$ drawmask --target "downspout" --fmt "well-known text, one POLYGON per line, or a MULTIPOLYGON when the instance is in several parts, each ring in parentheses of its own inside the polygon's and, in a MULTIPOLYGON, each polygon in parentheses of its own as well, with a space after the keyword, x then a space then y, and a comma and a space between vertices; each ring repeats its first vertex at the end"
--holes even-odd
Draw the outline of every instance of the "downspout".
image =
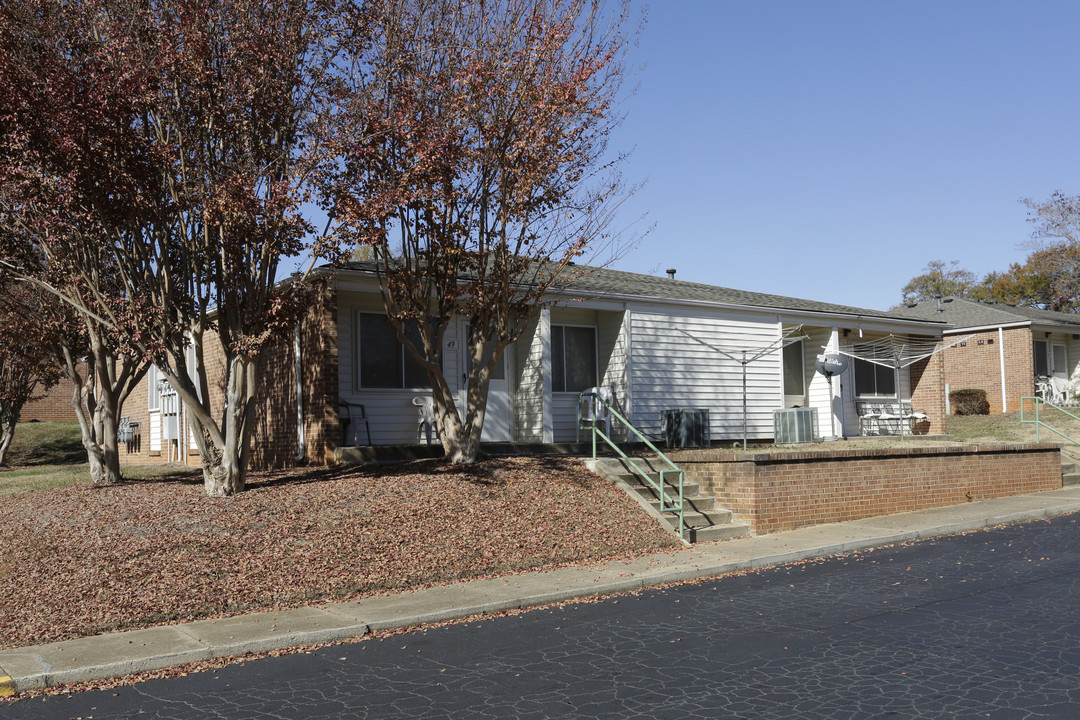
POLYGON ((301 324, 298 318, 294 332, 294 367, 297 421, 297 454, 294 458, 295 462, 300 463, 304 461, 306 456, 306 448, 303 397, 303 370, 301 346, 301 324))
POLYGON ((1007 412, 1006 377, 1006 371, 1003 336, 1003 328, 999 326, 998 333, 999 356, 1001 379, 1002 405, 1002 413, 1007 412))

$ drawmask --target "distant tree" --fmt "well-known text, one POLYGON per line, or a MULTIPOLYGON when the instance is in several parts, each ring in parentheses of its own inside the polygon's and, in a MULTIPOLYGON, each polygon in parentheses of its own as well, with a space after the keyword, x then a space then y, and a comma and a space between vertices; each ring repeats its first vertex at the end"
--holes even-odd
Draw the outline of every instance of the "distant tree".
POLYGON ((1055 191, 1046 201, 1038 202, 1027 197, 1021 201, 1028 208, 1029 214, 1028 220, 1034 227, 1031 236, 1036 243, 1047 240, 1054 244, 1064 244, 1074 246, 1080 244, 1080 196, 1074 197, 1068 196, 1060 191, 1055 191))
POLYGON ((340 118, 345 131, 341 166, 323 179, 325 204, 353 244, 372 247, 390 323, 432 383, 439 434, 449 462, 468 463, 476 458, 485 415, 489 382, 506 347, 520 337, 541 306, 547 292, 568 279, 574 259, 606 245, 612 208, 625 195, 617 172, 622 158, 606 156, 606 139, 621 118, 618 104, 626 50, 637 29, 627 29, 628 3, 596 0, 389 0, 372 4, 377 39, 366 62, 351 76, 354 102, 340 118), (458 412, 456 392, 441 367, 445 334, 455 316, 468 322, 465 408, 458 412))
POLYGON ((0 466, 4 465, 23 406, 39 393, 43 393, 58 382, 62 372, 51 351, 54 328, 39 322, 35 313, 26 312, 28 308, 55 301, 52 297, 36 292, 32 286, 0 276, 0 373, 0 466))
POLYGON ((1028 209, 1028 221, 1034 226, 1031 235, 1034 250, 1023 265, 1014 265, 999 279, 995 278, 994 291, 998 296, 1023 304, 1053 310, 1075 312, 1080 308, 1080 196, 1070 196, 1056 190, 1047 200, 1039 202, 1029 198, 1022 201, 1028 209))
POLYGON ((922 274, 913 278, 902 288, 902 304, 908 304, 926 301, 941 296, 966 297, 977 284, 976 276, 968 270, 958 267, 959 261, 955 260, 946 263, 940 260, 929 261, 922 274))
POLYGON ((1023 264, 1013 262, 1005 273, 989 273, 971 295, 979 299, 1064 312, 1077 312, 1080 308, 1080 246, 1066 243, 1056 243, 1033 251, 1023 264))

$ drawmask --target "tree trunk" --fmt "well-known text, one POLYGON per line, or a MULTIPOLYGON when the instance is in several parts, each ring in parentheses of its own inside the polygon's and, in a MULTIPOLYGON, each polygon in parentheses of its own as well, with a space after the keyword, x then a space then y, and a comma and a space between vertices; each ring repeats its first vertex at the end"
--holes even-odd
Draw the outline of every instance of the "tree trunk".
POLYGON ((440 431, 446 461, 452 464, 470 464, 476 461, 479 451, 479 432, 471 432, 460 422, 449 423, 451 429, 447 432, 440 431))
POLYGON ((198 444, 203 463, 204 490, 209 497, 227 497, 243 491, 245 487, 252 429, 254 425, 257 378, 260 363, 258 359, 237 355, 229 360, 225 391, 226 403, 219 432, 213 432, 207 422, 210 418, 205 406, 191 409, 197 435, 201 435, 201 440, 198 444))
POLYGON ((117 413, 118 409, 115 397, 111 392, 102 392, 97 402, 94 415, 95 436, 98 442, 101 475, 98 481, 102 484, 111 484, 119 482, 122 478, 120 467, 120 459, 117 426, 118 422, 117 413))
POLYGON ((0 427, 0 466, 4 466, 6 462, 6 454, 11 444, 17 423, 12 419, 3 423, 2 427, 0 427))
POLYGON ((438 427, 446 461, 452 464, 470 464, 476 461, 479 453, 479 447, 486 410, 487 396, 487 383, 470 373, 470 383, 466 395, 466 419, 462 421, 457 411, 453 395, 445 381, 439 382, 432 388, 435 399, 436 421, 438 427))
POLYGON ((237 459, 223 454, 209 464, 204 460, 203 468, 204 488, 208 497, 228 497, 243 491, 245 487, 246 477, 245 469, 238 463, 237 459))
POLYGON ((97 485, 118 483, 122 478, 119 465, 119 452, 116 422, 117 411, 114 393, 99 393, 98 389, 104 381, 97 378, 98 361, 88 365, 85 378, 78 370, 78 361, 68 350, 64 350, 64 371, 73 384, 72 406, 80 427, 82 443, 87 453, 91 482, 97 485))

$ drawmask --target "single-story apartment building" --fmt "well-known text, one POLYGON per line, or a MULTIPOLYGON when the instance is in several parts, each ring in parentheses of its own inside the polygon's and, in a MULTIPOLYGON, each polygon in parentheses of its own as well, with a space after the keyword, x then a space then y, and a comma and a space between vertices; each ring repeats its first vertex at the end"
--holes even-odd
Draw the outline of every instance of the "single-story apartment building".
MULTIPOLYGON (((617 408, 647 437, 662 440, 665 411, 689 409, 706 413, 710 441, 730 444, 744 435, 759 442, 774 439, 773 411, 797 407, 816 409, 820 436, 830 434, 834 423, 839 435, 858 435, 857 399, 893 400, 898 393, 927 415, 921 432, 944 431, 944 369, 938 352, 900 370, 860 360, 851 348, 876 338, 909 337, 932 345, 948 327, 945 321, 714 286, 610 269, 576 268, 581 272, 568 286, 548 296, 555 304, 543 308, 521 338, 507 349, 491 385, 483 441, 491 442, 561 443, 578 440, 577 414, 580 391, 599 386, 610 390, 617 408), (847 370, 828 381, 814 369, 818 356, 826 352, 855 354, 847 370)), ((419 431, 416 398, 431 395, 427 380, 386 321, 374 266, 359 261, 321 270, 331 276, 322 301, 310 309, 295 338, 282 339, 267 355, 253 460, 257 466, 331 462, 338 445, 408 445, 427 441, 419 431), (347 411, 353 417, 345 429, 340 419, 347 411)), ((122 413, 136 429, 122 455, 128 462, 195 461, 182 407, 155 371, 150 372, 144 387, 132 394, 122 413)), ((453 323, 444 341, 444 374, 464 399, 464 318, 453 323)))
POLYGON ((951 389, 980 389, 985 390, 991 413, 1019 411, 1021 398, 1036 395, 1040 384, 1055 378, 1067 385, 1070 397, 1080 394, 1080 315, 1000 303, 983 302, 954 297, 946 297, 897 308, 892 312, 900 316, 926 320, 944 320, 953 326, 945 331, 945 380, 951 389))

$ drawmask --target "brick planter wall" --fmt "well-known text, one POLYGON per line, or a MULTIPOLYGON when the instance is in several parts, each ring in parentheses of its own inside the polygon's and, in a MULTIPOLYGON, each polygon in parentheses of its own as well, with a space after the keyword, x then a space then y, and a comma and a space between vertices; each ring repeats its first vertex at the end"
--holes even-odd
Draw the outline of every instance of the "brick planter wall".
POLYGON ((850 520, 1061 488, 1060 449, 1055 445, 1027 445, 956 447, 748 454, 739 456, 706 451, 673 455, 672 459, 682 467, 688 477, 716 494, 718 503, 732 510, 736 520, 749 524, 752 534, 777 532, 812 525, 850 520))

